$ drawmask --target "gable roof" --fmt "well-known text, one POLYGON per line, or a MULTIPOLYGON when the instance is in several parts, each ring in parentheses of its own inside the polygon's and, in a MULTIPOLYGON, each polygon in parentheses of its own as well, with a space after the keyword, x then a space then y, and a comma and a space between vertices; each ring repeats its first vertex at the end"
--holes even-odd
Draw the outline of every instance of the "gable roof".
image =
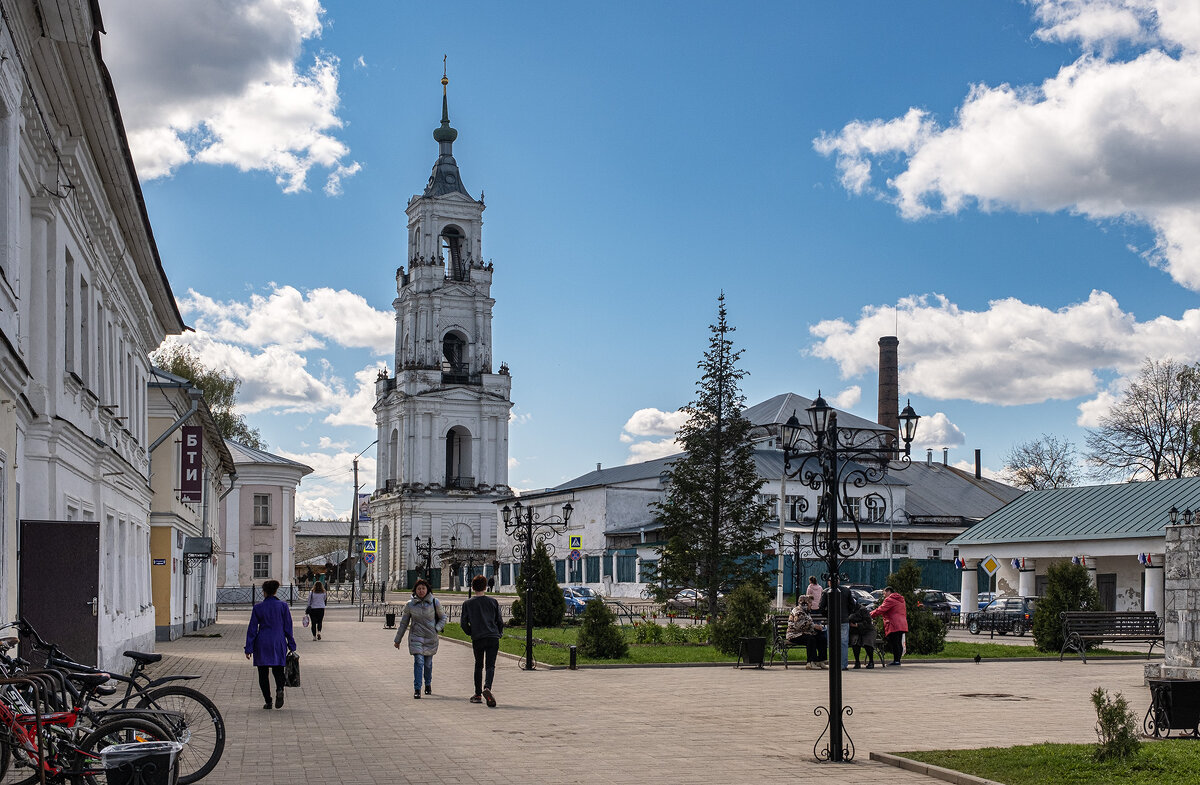
POLYGON ((896 472, 897 478, 902 478, 909 484, 905 495, 906 511, 911 519, 952 517, 978 521, 996 512, 1022 495, 1026 491, 988 478, 976 478, 973 473, 942 464, 915 461, 904 470, 896 472))
POLYGON ((1179 479, 1029 491, 954 539, 951 544, 971 544, 1052 541, 1079 539, 1116 539, 1163 535, 1168 522, 1168 511, 1173 506, 1182 509, 1200 509, 1200 478, 1179 479))
MULTIPOLYGON (((778 395, 742 410, 742 415, 754 425, 761 427, 784 424, 794 413, 806 429, 809 423, 807 410, 814 402, 810 399, 790 392, 778 395)), ((839 427, 873 430, 888 433, 892 432, 892 429, 837 408, 833 407, 837 414, 839 427)))
POLYGON ((313 469, 307 465, 288 459, 227 439, 226 442, 234 459, 235 464, 260 464, 285 466, 300 469, 302 476, 312 473, 313 469))

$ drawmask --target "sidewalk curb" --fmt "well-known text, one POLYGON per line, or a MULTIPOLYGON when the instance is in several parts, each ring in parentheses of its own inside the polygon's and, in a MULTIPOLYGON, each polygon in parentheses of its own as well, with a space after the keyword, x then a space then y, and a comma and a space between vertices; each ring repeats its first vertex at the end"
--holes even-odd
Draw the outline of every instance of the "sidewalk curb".
POLYGON ((1004 785, 995 781, 982 778, 949 769, 887 753, 871 752, 868 759, 898 768, 927 776, 957 785, 1004 785))

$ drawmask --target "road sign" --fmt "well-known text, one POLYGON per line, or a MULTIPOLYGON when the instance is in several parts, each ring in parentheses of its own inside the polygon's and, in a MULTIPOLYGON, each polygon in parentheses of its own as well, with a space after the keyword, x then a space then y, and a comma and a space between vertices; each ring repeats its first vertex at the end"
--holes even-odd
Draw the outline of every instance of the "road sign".
POLYGON ((374 563, 376 559, 376 552, 364 552, 364 558, 365 562, 369 565, 374 563))
POLYGON ((582 547, 582 535, 569 535, 569 548, 573 551, 579 551, 582 547))
POLYGON ((576 561, 580 560, 582 556, 581 552, 578 550, 571 550, 569 557, 571 560, 576 561))
POLYGON ((374 554, 377 550, 377 540, 372 538, 363 539, 363 552, 365 553, 374 554))
POLYGON ((989 576, 995 575, 1001 566, 999 561, 993 556, 989 555, 979 563, 981 568, 982 567, 989 576))

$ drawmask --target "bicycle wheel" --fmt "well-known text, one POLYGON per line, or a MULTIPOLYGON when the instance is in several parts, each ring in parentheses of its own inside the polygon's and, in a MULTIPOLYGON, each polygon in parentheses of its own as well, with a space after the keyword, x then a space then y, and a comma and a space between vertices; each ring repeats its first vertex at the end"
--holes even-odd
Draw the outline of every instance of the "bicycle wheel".
POLYGON ((101 754, 104 749, 112 745, 158 741, 176 741, 172 734, 164 732, 162 728, 154 722, 142 718, 127 717, 103 722, 84 737, 77 746, 78 750, 70 767, 71 771, 67 778, 72 785, 99 785, 106 780, 101 765, 101 754))
POLYGON ((210 773, 219 761, 225 744, 225 728, 223 719, 216 705, 206 696, 197 690, 185 686, 169 685, 151 691, 143 695, 138 702, 138 708, 153 708, 171 712, 179 716, 178 722, 171 728, 178 740, 185 743, 180 759, 179 785, 190 785, 210 773))
POLYGON ((0 779, 2 781, 7 772, 10 764, 11 755, 8 743, 4 740, 0 740, 0 779))

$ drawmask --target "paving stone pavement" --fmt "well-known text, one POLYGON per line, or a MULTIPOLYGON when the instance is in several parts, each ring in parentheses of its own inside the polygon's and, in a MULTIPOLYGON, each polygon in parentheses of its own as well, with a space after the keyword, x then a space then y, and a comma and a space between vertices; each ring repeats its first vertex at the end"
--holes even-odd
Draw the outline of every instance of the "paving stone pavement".
POLYGON ((844 681, 845 702, 855 709, 845 724, 857 747, 852 764, 818 764, 813 759, 813 745, 826 723, 812 709, 827 702, 827 672, 777 666, 763 670, 722 667, 540 669, 524 673, 514 659, 500 657, 494 686, 499 708, 471 704, 471 649, 444 639, 434 662, 433 695, 413 700, 411 656, 392 647, 393 630, 384 629, 379 618, 360 622, 353 608, 334 608, 327 614, 322 642, 313 641, 294 610, 304 686, 288 690, 283 710, 262 710, 256 672, 242 654, 248 611, 221 612, 220 623, 203 631, 222 637, 190 637, 157 646, 164 658, 154 671, 201 673, 198 686, 219 703, 228 727, 225 755, 205 785, 331 782, 364 785, 403 783, 688 783, 929 783, 935 780, 868 760, 871 751, 1002 746, 1043 741, 1094 742, 1095 715, 1087 696, 1097 685, 1124 693, 1140 713, 1149 702, 1142 680, 1143 661, 909 663, 898 669, 848 671, 844 681))

